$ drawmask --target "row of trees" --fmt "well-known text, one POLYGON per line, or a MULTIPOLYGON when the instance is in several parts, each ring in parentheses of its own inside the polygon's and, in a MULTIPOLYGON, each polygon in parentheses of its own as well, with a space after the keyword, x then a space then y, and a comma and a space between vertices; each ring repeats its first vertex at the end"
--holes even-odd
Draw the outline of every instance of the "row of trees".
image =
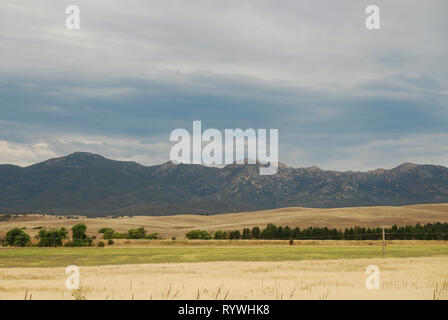
MULTIPOLYGON (((68 236, 68 230, 64 228, 46 230, 39 227, 39 232, 36 238, 40 241, 35 245, 42 247, 57 247, 62 246, 73 247, 92 246, 93 238, 86 235, 87 228, 85 224, 79 223, 71 228, 72 232, 72 239, 70 240, 68 236)), ((108 228, 103 228, 98 231, 99 233, 103 233, 103 239, 108 240, 108 244, 113 244, 112 239, 157 239, 159 234, 155 233, 147 234, 147 231, 143 228, 130 229, 125 233, 116 232, 112 229, 108 228)), ((19 247, 31 246, 31 237, 23 229, 15 228, 7 232, 3 245, 8 246, 21 246, 19 247)))
MULTIPOLYGON (((210 233, 203 230, 191 230, 184 236, 188 239, 260 239, 297 240, 303 239, 342 240, 380 240, 382 237, 382 228, 371 228, 357 227, 341 229, 330 229, 326 227, 310 227, 302 229, 278 226, 269 223, 263 230, 256 226, 250 229, 224 231, 220 230, 210 233)), ((385 228, 386 238, 390 240, 448 240, 448 223, 440 223, 430 224, 422 225, 418 224, 399 227, 395 225, 389 228, 385 228)), ((74 247, 91 246, 94 239, 86 235, 87 228, 85 224, 80 223, 71 228, 72 232, 72 239, 64 244, 63 240, 68 239, 68 231, 64 228, 47 230, 41 229, 36 237, 40 240, 36 246, 45 247, 72 246, 74 247)), ((158 233, 147 234, 146 230, 143 228, 130 229, 127 233, 119 233, 109 228, 103 228, 98 231, 103 234, 103 239, 110 240, 109 244, 113 243, 112 239, 158 239, 158 233)), ((21 229, 16 228, 7 232, 3 244, 11 246, 31 246, 31 237, 21 229)))
MULTIPOLYGON (((63 240, 68 239, 68 231, 64 228, 59 229, 44 230, 46 229, 41 229, 36 237, 39 241, 36 246, 43 247, 57 247, 63 245, 63 240)), ((91 246, 93 239, 85 234, 87 228, 83 222, 72 227, 72 240, 66 242, 64 246, 80 247, 85 246, 91 246)), ((4 245, 11 246, 16 246, 23 247, 32 245, 30 236, 21 229, 15 228, 6 233, 4 245)))
MULTIPOLYGON (((281 240, 296 239, 345 240, 380 240, 382 237, 382 228, 374 228, 356 227, 341 229, 330 229, 327 227, 309 227, 303 229, 278 226, 269 223, 262 231, 259 227, 247 228, 241 230, 233 230, 225 231, 219 230, 211 233, 201 230, 192 230, 185 235, 187 239, 276 239, 281 240)), ((420 224, 403 226, 399 227, 395 225, 389 228, 385 228, 386 238, 390 240, 448 240, 448 223, 437 223, 421 225, 420 224)))
POLYGON ((123 233, 115 232, 113 229, 109 228, 103 228, 98 231, 99 233, 103 233, 103 239, 109 240, 110 239, 157 239, 159 234, 155 233, 147 234, 146 230, 142 227, 141 228, 131 229, 129 229, 127 233, 123 233))

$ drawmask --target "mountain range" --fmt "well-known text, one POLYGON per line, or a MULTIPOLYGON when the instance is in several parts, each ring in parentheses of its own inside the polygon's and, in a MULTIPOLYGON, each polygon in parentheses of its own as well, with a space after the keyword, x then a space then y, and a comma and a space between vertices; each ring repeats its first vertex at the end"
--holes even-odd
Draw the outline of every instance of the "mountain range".
POLYGON ((99 155, 82 152, 77 152, 67 156, 52 159, 26 167, 11 165, 0 165, 0 212, 76 214, 91 216, 136 215, 164 215, 186 213, 209 214, 278 208, 291 206, 316 207, 321 208, 355 206, 400 205, 448 202, 448 168, 442 166, 405 163, 393 169, 378 169, 366 172, 343 172, 322 170, 316 167, 296 168, 280 165, 277 174, 270 176, 259 176, 258 164, 234 164, 219 168, 190 164, 174 164, 170 162, 153 166, 143 166, 134 162, 110 160, 99 155))

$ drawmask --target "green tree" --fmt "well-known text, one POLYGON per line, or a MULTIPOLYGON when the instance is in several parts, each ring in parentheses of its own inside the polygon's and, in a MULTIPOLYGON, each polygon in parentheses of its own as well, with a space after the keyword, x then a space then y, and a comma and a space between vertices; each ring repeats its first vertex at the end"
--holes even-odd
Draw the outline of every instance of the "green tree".
POLYGON ((154 239, 158 239, 158 233, 150 233, 152 234, 148 234, 145 238, 146 239, 150 239, 150 240, 154 239))
POLYGON ((229 234, 229 239, 241 239, 241 232, 238 230, 232 230, 234 231, 230 231, 229 234))
POLYGON ((113 239, 114 237, 115 232, 111 229, 109 231, 108 229, 105 233, 104 231, 103 238, 104 239, 108 240, 109 239, 113 239))
POLYGON ((107 231, 111 231, 114 232, 114 230, 110 228, 104 227, 105 228, 100 228, 102 229, 98 230, 98 233, 103 233, 103 234, 107 232, 107 231))
POLYGON ((187 233, 186 233, 185 237, 188 239, 199 239, 206 240, 211 239, 211 235, 206 231, 200 230, 192 230, 187 233))
POLYGON ((14 228, 6 233, 6 244, 11 246, 15 246, 24 247, 30 245, 31 241, 30 236, 27 234, 22 230, 18 228, 14 228))
POLYGON ((261 235, 260 228, 258 226, 254 226, 256 227, 253 227, 251 233, 253 238, 256 239, 260 239, 260 233, 261 235))
POLYGON ((225 239, 225 232, 222 231, 222 230, 218 230, 213 233, 213 238, 216 239, 225 239))
POLYGON ((146 237, 146 232, 142 226, 141 228, 133 229, 128 230, 127 237, 127 239, 145 239, 146 237))
POLYGON ((73 244, 75 247, 86 246, 91 246, 92 242, 92 239, 85 234, 85 233, 87 229, 86 225, 82 223, 80 223, 72 227, 73 237, 72 235, 73 240, 73 244))
POLYGON ((40 239, 38 246, 43 247, 53 247, 62 246, 62 240, 67 238, 67 231, 64 227, 60 229, 48 230, 40 230, 38 234, 38 239, 40 239))
POLYGON ((242 234, 242 239, 251 239, 252 237, 250 229, 246 228, 244 228, 242 234))

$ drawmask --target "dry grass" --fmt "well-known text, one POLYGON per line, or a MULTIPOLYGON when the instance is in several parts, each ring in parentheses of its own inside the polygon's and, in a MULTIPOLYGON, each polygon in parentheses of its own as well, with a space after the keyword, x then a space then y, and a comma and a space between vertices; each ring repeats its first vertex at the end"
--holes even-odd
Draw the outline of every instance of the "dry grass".
MULTIPOLYGON (((381 246, 382 240, 294 240, 292 246, 288 240, 203 240, 187 240, 183 239, 179 240, 152 240, 114 239, 114 244, 106 247, 123 248, 142 248, 161 247, 165 246, 172 247, 225 247, 258 246, 281 247, 301 246, 328 247, 377 246, 381 246)), ((440 240, 386 240, 386 246, 448 246, 448 241, 440 240)), ((95 243, 101 240, 96 240, 95 243)))
MULTIPOLYGON (((172 247, 112 248, 3 248, 0 252, 0 268, 23 267, 54 267, 71 265, 88 266, 159 263, 211 262, 226 261, 241 262, 241 263, 257 261, 290 261, 344 259, 378 258, 382 256, 381 246, 218 246, 170 246, 172 247)), ((448 257, 448 246, 409 246, 399 246, 394 245, 386 247, 386 258, 427 257, 443 256, 448 257)))
POLYGON ((75 292, 65 289, 65 269, 61 267, 49 268, 8 268, 0 269, 0 299, 24 299, 25 295, 34 299, 72 299, 76 298, 97 299, 276 299, 448 299, 448 259, 444 257, 415 258, 361 259, 339 260, 279 262, 216 262, 194 263, 152 264, 109 266, 80 267, 82 290, 75 292), (366 267, 373 264, 380 268, 380 290, 369 290, 365 289, 366 267))
POLYGON ((205 216, 201 215, 181 215, 158 217, 140 216, 112 219, 100 218, 88 219, 84 218, 76 219, 59 218, 54 216, 45 216, 35 215, 21 216, 6 222, 0 222, 0 236, 4 235, 6 231, 14 227, 27 227, 26 231, 33 236, 39 231, 32 227, 42 226, 59 228, 63 227, 70 228, 77 223, 82 222, 88 226, 88 234, 100 236, 97 232, 101 227, 110 227, 119 232, 124 232, 131 228, 144 227, 150 232, 156 232, 165 238, 177 237, 182 239, 186 232, 196 228, 211 231, 220 229, 224 230, 258 226, 263 227, 269 223, 274 223, 278 225, 294 227, 325 226, 336 228, 343 228, 358 225, 368 227, 415 224, 420 223, 448 222, 448 204, 432 204, 430 205, 419 205, 395 207, 386 206, 378 207, 360 207, 325 209, 294 207, 253 212, 235 213, 205 216))

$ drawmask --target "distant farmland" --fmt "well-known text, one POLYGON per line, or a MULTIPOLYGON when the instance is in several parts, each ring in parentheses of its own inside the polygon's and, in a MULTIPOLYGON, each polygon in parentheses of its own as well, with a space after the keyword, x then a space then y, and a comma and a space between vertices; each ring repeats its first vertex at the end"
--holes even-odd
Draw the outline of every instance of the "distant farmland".
POLYGON ((149 216, 140 216, 117 218, 88 218, 70 219, 66 217, 31 215, 16 217, 6 221, 0 222, 0 237, 4 235, 7 231, 15 227, 26 227, 26 232, 32 236, 37 235, 38 229, 32 229, 40 226, 50 228, 57 228, 64 227, 68 229, 81 221, 88 226, 87 234, 101 236, 97 232, 100 228, 109 227, 119 232, 125 232, 131 228, 144 227, 149 232, 157 232, 161 237, 168 238, 174 237, 183 238, 185 233, 193 229, 200 229, 208 231, 250 228, 255 226, 264 227, 269 223, 273 223, 277 225, 303 228, 311 226, 318 227, 341 228, 357 226, 370 227, 391 226, 395 224, 400 225, 409 225, 439 222, 448 222, 448 204, 428 204, 396 207, 392 206, 335 208, 331 209, 320 209, 295 207, 261 211, 238 213, 233 213, 207 216, 203 215, 182 215, 153 217, 149 216))

